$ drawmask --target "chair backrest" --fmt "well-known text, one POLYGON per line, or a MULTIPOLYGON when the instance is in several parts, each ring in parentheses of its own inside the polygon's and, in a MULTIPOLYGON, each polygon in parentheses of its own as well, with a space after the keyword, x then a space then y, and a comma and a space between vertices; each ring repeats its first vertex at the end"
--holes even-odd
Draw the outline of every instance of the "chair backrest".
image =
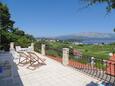
POLYGON ((15 47, 17 52, 20 51, 30 51, 28 52, 32 51, 32 47, 30 46, 27 48, 21 48, 21 46, 17 46, 15 47))
POLYGON ((38 56, 33 52, 28 52, 28 54, 29 54, 31 58, 38 58, 38 56))
POLYGON ((30 46, 28 46, 29 51, 32 51, 32 47, 30 46))
POLYGON ((21 58, 22 57, 29 58, 31 56, 27 55, 29 54, 23 51, 20 51, 18 52, 21 58))
POLYGON ((21 51, 21 46, 17 46, 15 47, 17 52, 20 51, 21 51))

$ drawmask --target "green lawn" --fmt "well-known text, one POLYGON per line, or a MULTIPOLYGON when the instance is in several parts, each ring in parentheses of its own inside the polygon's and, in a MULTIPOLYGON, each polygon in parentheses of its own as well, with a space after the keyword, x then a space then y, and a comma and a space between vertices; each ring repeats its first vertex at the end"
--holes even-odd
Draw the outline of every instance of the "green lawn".
POLYGON ((75 49, 79 51, 83 54, 83 56, 91 57, 92 56, 97 57, 95 58, 108 59, 109 57, 109 53, 114 52, 115 50, 115 44, 101 45, 75 45, 71 43, 67 42, 48 42, 46 43, 47 47, 48 48, 55 49, 55 51, 53 50, 47 50, 47 55, 49 52, 49 54, 57 56, 62 56, 62 51, 60 52, 57 50, 62 50, 64 48, 69 48, 71 53, 72 49, 75 49))

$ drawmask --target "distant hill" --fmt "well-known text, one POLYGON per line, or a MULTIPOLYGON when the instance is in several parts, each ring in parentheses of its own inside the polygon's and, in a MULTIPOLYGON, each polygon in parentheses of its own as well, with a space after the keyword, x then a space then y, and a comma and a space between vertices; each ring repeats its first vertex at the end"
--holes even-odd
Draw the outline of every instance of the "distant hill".
POLYGON ((96 40, 101 39, 115 39, 115 33, 105 33, 91 32, 86 32, 82 33, 78 33, 69 35, 65 35, 56 37, 56 39, 63 40, 67 40, 80 41, 87 40, 91 40, 94 39, 92 40, 98 39, 96 40))

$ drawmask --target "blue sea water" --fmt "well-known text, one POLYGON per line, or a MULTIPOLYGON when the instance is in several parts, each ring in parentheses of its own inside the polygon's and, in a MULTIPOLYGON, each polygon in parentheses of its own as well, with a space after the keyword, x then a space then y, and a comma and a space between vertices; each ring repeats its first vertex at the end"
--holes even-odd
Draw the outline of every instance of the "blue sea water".
POLYGON ((96 43, 100 44, 104 43, 105 44, 115 43, 115 39, 108 39, 100 40, 102 39, 98 40, 86 40, 81 42, 84 44, 96 44, 96 43))

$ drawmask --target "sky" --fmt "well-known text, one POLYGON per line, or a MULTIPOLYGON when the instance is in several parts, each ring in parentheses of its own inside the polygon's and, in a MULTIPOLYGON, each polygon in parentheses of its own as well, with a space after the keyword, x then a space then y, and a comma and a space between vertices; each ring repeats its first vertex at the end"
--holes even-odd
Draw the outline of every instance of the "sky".
POLYGON ((113 32, 113 28, 115 27, 115 12, 114 10, 110 13, 107 15, 106 14, 105 4, 99 4, 82 9, 80 9, 87 5, 85 4, 87 3, 80 2, 80 0, 0 0, 1 1, 6 4, 8 5, 11 15, 11 19, 15 21, 15 27, 19 27, 20 29, 25 31, 25 32, 35 36, 36 37, 53 37, 57 36, 66 35, 75 34, 83 32, 98 32, 109 33, 113 32))

